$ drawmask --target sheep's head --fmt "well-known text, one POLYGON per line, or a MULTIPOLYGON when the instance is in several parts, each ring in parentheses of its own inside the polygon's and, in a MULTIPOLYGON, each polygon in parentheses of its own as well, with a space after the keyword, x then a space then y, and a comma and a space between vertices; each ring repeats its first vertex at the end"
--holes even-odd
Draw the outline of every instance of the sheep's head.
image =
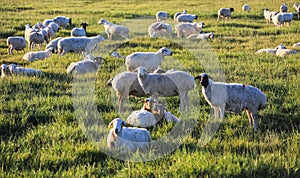
POLYGON ((1 71, 3 76, 6 75, 10 75, 11 74, 7 65, 6 64, 2 64, 1 67, 1 71))
POLYGON ((148 72, 145 68, 141 67, 138 67, 135 71, 135 73, 136 71, 139 77, 143 77, 148 74, 148 72))
POLYGON ((172 51, 169 49, 165 47, 164 47, 160 49, 159 50, 158 52, 162 54, 164 55, 162 56, 171 56, 172 55, 172 51))
POLYGON ((275 50, 282 49, 288 49, 282 44, 278 45, 275 49, 275 50))
POLYGON ((201 22, 197 23, 197 28, 198 28, 202 29, 205 25, 205 23, 204 22, 201 22))
POLYGON ((207 74, 203 73, 198 76, 194 78, 196 79, 194 80, 199 79, 200 81, 201 86, 205 87, 206 88, 208 86, 209 82, 209 78, 207 74))
POLYGON ((103 18, 101 18, 98 22, 99 25, 103 24, 107 24, 107 21, 103 18))
POLYGON ((108 128, 114 129, 115 134, 119 134, 122 130, 123 125, 124 126, 128 126, 127 125, 121 118, 116 118, 110 122, 108 126, 110 127, 108 128))
POLYGON ((230 11, 233 12, 234 12, 234 8, 230 8, 230 11))

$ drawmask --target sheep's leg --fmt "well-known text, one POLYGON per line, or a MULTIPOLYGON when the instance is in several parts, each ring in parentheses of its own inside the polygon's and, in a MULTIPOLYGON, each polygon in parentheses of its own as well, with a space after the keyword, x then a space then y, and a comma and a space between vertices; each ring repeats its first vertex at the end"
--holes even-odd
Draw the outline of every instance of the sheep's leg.
POLYGON ((118 108, 119 112, 122 112, 123 98, 120 94, 119 99, 119 104, 118 102, 119 106, 119 110, 118 108))
POLYGON ((253 119, 251 113, 249 109, 246 109, 247 114, 249 121, 250 126, 252 127, 253 125, 253 119))

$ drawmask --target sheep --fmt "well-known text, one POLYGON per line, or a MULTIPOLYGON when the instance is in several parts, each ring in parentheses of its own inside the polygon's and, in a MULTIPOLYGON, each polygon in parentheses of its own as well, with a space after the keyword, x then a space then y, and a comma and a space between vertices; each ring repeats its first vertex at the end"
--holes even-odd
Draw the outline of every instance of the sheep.
POLYGON ((169 15, 168 16, 168 12, 160 11, 159 10, 156 14, 156 18, 157 22, 164 20, 166 20, 167 19, 169 15))
POLYGON ((160 74, 150 73, 144 68, 142 67, 138 67, 137 70, 138 79, 139 83, 144 91, 146 95, 155 95, 156 97, 161 96, 178 96, 179 94, 180 102, 180 109, 179 107, 180 112, 182 112, 185 106, 187 113, 189 110, 189 101, 188 92, 195 87, 194 77, 187 73, 183 71, 178 71, 168 72, 164 74, 160 74))
POLYGON ((13 75, 17 75, 32 76, 39 76, 43 74, 41 71, 41 70, 29 68, 25 68, 18 66, 15 64, 11 64, 8 66, 11 74, 13 75))
POLYGON ((230 7, 232 8, 220 8, 218 11, 218 16, 217 20, 218 22, 220 17, 225 18, 231 18, 231 13, 234 12, 234 8, 230 7))
POLYGON ((44 26, 48 26, 51 22, 55 22, 54 21, 53 19, 45 19, 43 22, 43 23, 44 26))
POLYGON ((120 118, 116 118, 110 122, 109 125, 110 130, 108 135, 107 138, 107 144, 110 151, 118 151, 123 154, 129 153, 130 152, 134 152, 145 149, 149 149, 150 143, 152 139, 150 134, 148 130, 144 128, 130 127, 123 127, 128 125, 120 118))
POLYGON ((187 12, 188 11, 184 9, 182 12, 178 12, 174 14, 173 19, 174 19, 174 23, 175 25, 177 21, 177 17, 182 14, 186 14, 187 12))
POLYGON ((292 48, 293 46, 293 48, 300 47, 300 42, 293 44, 292 48))
POLYGON ((277 26, 277 28, 281 27, 282 24, 284 24, 284 19, 282 13, 280 13, 276 14, 276 15, 272 17, 272 20, 276 28, 277 26))
POLYGON ((188 36, 187 39, 196 40, 203 40, 212 39, 214 37, 214 33, 212 32, 208 33, 204 33, 198 34, 193 34, 188 36))
POLYGON ((67 74, 78 73, 76 74, 81 74, 95 72, 93 73, 97 72, 98 69, 104 60, 102 57, 97 57, 95 58, 91 55, 87 55, 85 60, 84 60, 77 62, 73 62, 68 66, 67 70, 67 74))
POLYGON ((62 55, 62 56, 66 54, 68 52, 81 52, 85 54, 85 55, 91 53, 91 50, 99 46, 97 44, 105 40, 104 39, 101 35, 96 35, 98 36, 90 37, 67 37, 59 40, 57 45, 58 49, 58 53, 62 55))
POLYGON ((152 23, 148 28, 148 33, 150 37, 154 37, 163 36, 166 34, 172 34, 172 26, 169 24, 161 22, 154 22, 156 23, 152 23))
POLYGON ((20 36, 12 36, 7 38, 8 54, 11 55, 13 54, 13 50, 20 51, 18 50, 22 50, 25 53, 26 41, 24 37, 20 36))
POLYGON ((2 64, 1 67, 1 77, 3 78, 11 75, 11 73, 8 66, 6 64, 2 64))
POLYGON ((274 49, 270 48, 261 49, 257 50, 255 54, 260 54, 264 53, 269 54, 274 54, 275 55, 277 50, 280 48, 285 48, 284 45, 281 44, 275 48, 274 49))
POLYGON ((248 4, 244 4, 242 7, 242 11, 246 11, 249 12, 251 8, 250 7, 248 4))
POLYGON ((300 19, 300 6, 298 4, 294 4, 293 7, 293 9, 294 7, 296 11, 298 16, 298 19, 300 19))
POLYGON ((47 27, 53 28, 52 29, 55 33, 59 31, 59 25, 58 24, 54 22, 50 22, 47 27))
POLYGON ((193 22, 195 23, 180 23, 175 26, 175 31, 178 39, 179 38, 186 37, 192 34, 199 34, 204 26, 205 24, 202 22, 196 23, 198 22, 193 22))
POLYGON ((288 12, 288 8, 286 4, 282 4, 279 9, 280 13, 284 13, 288 12))
POLYGON ((130 71, 134 71, 137 67, 142 66, 148 70, 149 71, 153 71, 158 68, 161 64, 161 63, 165 56, 170 56, 172 55, 172 51, 169 49, 165 47, 162 47, 164 48, 160 48, 157 52, 136 52, 129 55, 125 58, 125 65, 127 66, 127 70, 130 71))
POLYGON ((28 52, 21 58, 30 62, 32 62, 38 60, 42 60, 48 58, 52 55, 53 49, 54 48, 49 48, 43 51, 28 52))
POLYGON ((177 16, 176 21, 177 22, 187 22, 192 23, 193 21, 198 19, 198 16, 194 14, 181 14, 177 16))
POLYGON ((59 27, 61 27, 65 29, 67 29, 65 28, 69 25, 72 25, 72 19, 68 17, 62 16, 56 16, 53 20, 53 22, 57 23, 59 27))
POLYGON ((295 50, 289 49, 288 49, 284 47, 279 47, 281 48, 278 48, 276 52, 276 56, 284 57, 288 55, 295 54, 299 53, 295 50))
POLYGON ((267 23, 268 24, 270 24, 272 20, 273 17, 279 13, 274 11, 270 12, 268 9, 264 9, 263 13, 264 11, 264 16, 267 23))
POLYGON ((215 117, 219 117, 224 118, 224 112, 227 111, 227 112, 240 113, 245 110, 246 110, 249 120, 251 126, 253 126, 254 130, 257 131, 257 119, 258 111, 262 109, 266 106, 266 101, 267 97, 262 91, 255 87, 248 85, 241 84, 235 83, 229 83, 215 82, 209 78, 206 73, 203 73, 195 77, 195 80, 200 80, 200 84, 202 88, 202 93, 206 100, 212 108, 214 108, 215 117))
POLYGON ((291 22, 293 19, 293 13, 281 13, 283 18, 284 24, 285 22, 288 27, 289 27, 291 22))
POLYGON ((121 25, 114 24, 102 18, 98 21, 99 26, 100 25, 103 24, 105 29, 105 31, 107 35, 109 40, 112 40, 112 37, 115 36, 120 36, 126 39, 130 38, 129 37, 129 32, 130 32, 129 28, 121 25))
POLYGON ((63 38, 61 37, 59 37, 57 38, 53 40, 52 40, 47 44, 45 49, 53 48, 52 49, 53 51, 51 52, 56 53, 58 52, 58 48, 57 45, 59 40, 63 38))
POLYGON ((127 117, 126 122, 127 123, 133 126, 137 127, 148 128, 157 124, 157 121, 152 113, 148 111, 144 110, 136 110, 138 111, 134 111, 127 117))
POLYGON ((73 37, 86 36, 86 28, 88 25, 88 24, 84 22, 85 23, 82 23, 80 24, 81 28, 77 28, 77 27, 72 29, 71 32, 71 36, 73 37))
POLYGON ((34 45, 37 44, 39 45, 39 50, 41 50, 42 44, 45 40, 45 37, 43 31, 39 31, 37 32, 33 32, 29 34, 28 34, 27 38, 28 36, 27 43, 28 41, 28 46, 29 50, 32 49, 30 50, 34 50, 34 45))

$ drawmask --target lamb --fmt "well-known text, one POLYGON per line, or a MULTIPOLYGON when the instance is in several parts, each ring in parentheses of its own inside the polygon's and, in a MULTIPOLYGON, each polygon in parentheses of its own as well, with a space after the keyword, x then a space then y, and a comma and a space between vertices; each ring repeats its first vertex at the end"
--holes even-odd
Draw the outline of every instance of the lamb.
POLYGON ((86 58, 89 58, 78 62, 72 62, 67 69, 67 73, 70 74, 74 73, 81 74, 95 72, 93 73, 97 72, 98 69, 104 60, 102 57, 97 57, 95 58, 91 55, 87 55, 86 58))
POLYGON ((59 40, 57 45, 58 49, 58 53, 62 55, 62 56, 66 54, 68 52, 81 52, 85 54, 85 55, 90 54, 93 49, 99 46, 97 44, 105 40, 104 39, 101 35, 96 35, 98 36, 90 37, 67 37, 59 40))
POLYGON ((277 26, 277 28, 281 27, 282 24, 284 24, 284 19, 282 13, 280 13, 276 14, 276 15, 272 17, 272 20, 276 28, 277 26))
POLYGON ((3 78, 11 75, 9 68, 6 64, 2 64, 1 67, 1 77, 3 78))
POLYGON ((48 58, 52 55, 53 49, 54 48, 49 48, 43 51, 28 52, 21 58, 30 62, 32 62, 38 60, 42 60, 48 58))
POLYGON ((156 23, 152 23, 148 28, 148 32, 150 36, 150 37, 154 37, 163 36, 167 34, 172 34, 172 26, 169 24, 161 22, 154 22, 156 23))
POLYGON ((130 127, 122 127, 128 125, 120 118, 116 118, 109 123, 109 128, 111 128, 107 137, 107 144, 110 151, 118 151, 122 154, 131 153, 129 152, 134 152, 146 149, 149 149, 150 143, 152 139, 150 134, 148 130, 144 128, 130 127))
POLYGON ((298 4, 294 4, 293 6, 295 9, 297 13, 298 17, 299 20, 300 18, 300 6, 298 4))
POLYGON ((284 45, 280 44, 280 45, 273 49, 271 48, 261 49, 257 50, 255 54, 260 54, 264 53, 269 54, 274 54, 275 55, 277 50, 280 48, 285 48, 284 45))
POLYGON ((271 13, 268 9, 264 9, 263 13, 264 11, 264 16, 267 23, 268 24, 270 24, 272 20, 273 17, 279 13, 274 11, 272 12, 271 13))
POLYGON ((166 20, 167 19, 169 15, 168 16, 168 12, 160 11, 159 10, 156 14, 156 18, 157 22, 164 20, 166 20))
POLYGON ((193 34, 198 34, 200 33, 202 29, 205 24, 202 22, 196 23, 198 22, 193 22, 195 23, 180 23, 175 26, 175 29, 177 37, 178 38, 186 37, 193 34))
POLYGON ((17 75, 32 76, 39 76, 43 74, 41 71, 41 70, 29 68, 25 68, 18 66, 15 64, 10 64, 9 67, 10 73, 13 75, 17 75))
POLYGON ((249 120, 251 126, 253 126, 254 130, 257 131, 257 119, 258 111, 264 108, 266 104, 266 95, 262 91, 255 87, 248 85, 239 84, 235 83, 228 83, 214 82, 213 80, 209 79, 207 74, 203 73, 195 78, 195 80, 199 79, 202 87, 202 93, 206 100, 210 105, 214 109, 215 117, 219 117, 224 118, 224 112, 227 111, 227 112, 240 113, 245 110, 246 110, 249 120))
POLYGON ((177 22, 187 22, 192 23, 193 21, 198 19, 198 16, 194 14, 181 14, 177 16, 176 21, 177 22))
POLYGON ((279 9, 280 13, 284 13, 288 12, 288 8, 286 4, 282 4, 279 9))
POLYGON ((234 13, 234 8, 220 8, 218 11, 218 19, 217 20, 218 22, 220 17, 225 18, 231 18, 231 15, 233 11, 234 13))
POLYGON ((164 74, 160 74, 150 73, 144 68, 142 67, 138 67, 137 70, 138 79, 139 83, 144 91, 146 95, 153 95, 157 96, 155 98, 159 96, 178 96, 179 94, 180 102, 180 112, 182 112, 185 106, 187 113, 189 110, 189 101, 188 92, 195 87, 194 77, 187 73, 183 71, 178 71, 168 72, 164 74))
POLYGON ((281 13, 283 18, 284 24, 285 22, 287 26, 290 26, 290 24, 293 19, 293 13, 281 13))
POLYGON ((177 17, 182 14, 186 14, 187 12, 188 11, 184 9, 182 12, 178 12, 174 14, 173 19, 174 19, 174 23, 175 25, 177 21, 177 17))
POLYGON ((77 27, 72 29, 71 32, 71 36, 73 37, 86 36, 86 28, 88 25, 88 24, 84 22, 85 23, 82 23, 80 24, 81 28, 77 28, 77 27))
POLYGON ((212 39, 214 37, 214 33, 212 32, 208 33, 204 33, 198 34, 193 34, 188 36, 187 39, 196 40, 203 40, 212 39))
POLYGON ((165 56, 170 56, 172 55, 172 51, 169 49, 165 47, 162 47, 164 48, 160 48, 157 52, 136 52, 129 55, 125 58, 125 62, 128 71, 134 71, 137 67, 142 66, 148 70, 149 71, 153 71, 158 68, 161 64, 161 63, 165 56))
POLYGON ((47 45, 45 49, 50 49, 51 47, 53 51, 51 52, 56 53, 58 52, 58 48, 57 45, 59 40, 63 38, 61 37, 59 37, 55 39, 50 41, 47 45))
POLYGON ((126 39, 130 38, 129 37, 129 32, 130 32, 129 28, 121 25, 114 24, 102 18, 98 21, 99 26, 101 24, 103 24, 104 25, 105 31, 107 35, 109 40, 112 40, 112 37, 115 36, 120 36, 126 39))
POLYGON ((8 54, 11 55, 13 54, 13 50, 19 51, 21 50, 25 53, 26 41, 24 37, 20 36, 12 36, 7 38, 8 54))
POLYGON ((244 4, 242 7, 242 11, 246 11, 249 12, 251 8, 250 7, 248 4, 244 4))
POLYGON ((72 19, 68 17, 62 16, 56 16, 53 20, 54 22, 58 24, 58 26, 64 28, 65 30, 68 25, 72 25, 72 19))

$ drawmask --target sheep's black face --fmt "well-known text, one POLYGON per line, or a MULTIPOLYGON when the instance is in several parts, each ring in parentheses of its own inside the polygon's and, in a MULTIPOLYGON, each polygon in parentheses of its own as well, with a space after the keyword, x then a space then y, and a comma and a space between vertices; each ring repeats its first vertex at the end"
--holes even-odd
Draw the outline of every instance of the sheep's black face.
POLYGON ((230 8, 230 11, 233 12, 234 12, 234 8, 230 8))
POLYGON ((196 79, 194 80, 199 79, 200 81, 201 86, 205 87, 205 89, 208 85, 209 81, 208 79, 209 79, 207 74, 203 73, 202 74, 194 78, 196 79))

